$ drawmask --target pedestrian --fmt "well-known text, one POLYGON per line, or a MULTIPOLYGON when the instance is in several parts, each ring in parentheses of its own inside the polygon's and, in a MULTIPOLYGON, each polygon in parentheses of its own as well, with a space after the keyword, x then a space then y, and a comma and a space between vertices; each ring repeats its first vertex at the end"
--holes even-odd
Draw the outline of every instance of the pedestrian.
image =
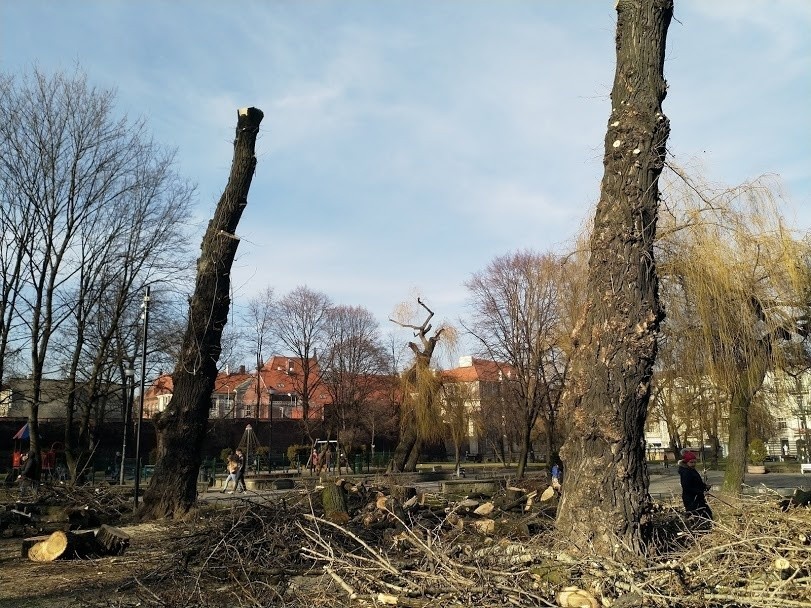
POLYGON ((324 465, 328 473, 332 471, 333 465, 333 453, 328 443, 323 457, 324 461, 324 465))
POLYGON ((310 474, 313 475, 315 471, 319 470, 318 465, 318 461, 319 459, 317 449, 313 448, 311 453, 309 465, 310 470, 310 474))
MULTIPOLYGON (((239 466, 237 459, 232 452, 228 456, 226 464, 226 470, 228 474, 224 483, 221 493, 226 493, 230 481, 234 481, 234 487, 237 487, 237 473, 239 466)), ((234 492, 232 491, 228 491, 229 494, 234 492)))
POLYGON ((236 475, 236 490, 238 494, 246 491, 245 474, 246 460, 241 448, 237 448, 235 455, 238 463, 238 467, 236 475))
POLYGON ((682 498, 685 509, 688 514, 698 516, 708 520, 712 520, 713 514, 706 501, 705 492, 709 491, 711 487, 705 483, 698 471, 695 468, 697 460, 697 456, 694 452, 688 451, 683 454, 682 459, 679 463, 678 469, 682 490, 682 498))
POLYGON ((562 469, 561 465, 556 461, 551 470, 551 484, 553 488, 557 491, 561 491, 561 485, 562 469))
POLYGON ((30 488, 32 492, 33 497, 37 498, 40 479, 40 468, 36 452, 32 450, 22 457, 22 468, 17 480, 20 482, 20 499, 26 494, 26 490, 30 488))

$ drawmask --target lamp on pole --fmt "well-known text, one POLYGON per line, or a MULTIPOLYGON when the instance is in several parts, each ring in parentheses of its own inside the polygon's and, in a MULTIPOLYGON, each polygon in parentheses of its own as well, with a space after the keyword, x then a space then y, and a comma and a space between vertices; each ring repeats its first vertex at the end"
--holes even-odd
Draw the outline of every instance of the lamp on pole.
POLYGON ((147 334, 149 314, 150 294, 150 287, 147 285, 142 305, 144 325, 143 330, 141 360, 140 392, 139 399, 139 413, 137 421, 136 440, 135 465, 134 500, 134 509, 137 510, 139 499, 139 491, 141 470, 140 455, 140 439, 144 405, 145 387, 146 363, 147 334))
POLYGON ((119 484, 123 486, 125 473, 124 471, 126 455, 128 431, 130 416, 130 411, 132 406, 131 397, 130 383, 134 378, 134 369, 128 366, 124 371, 124 383, 123 392, 124 416, 123 439, 120 463, 119 484))

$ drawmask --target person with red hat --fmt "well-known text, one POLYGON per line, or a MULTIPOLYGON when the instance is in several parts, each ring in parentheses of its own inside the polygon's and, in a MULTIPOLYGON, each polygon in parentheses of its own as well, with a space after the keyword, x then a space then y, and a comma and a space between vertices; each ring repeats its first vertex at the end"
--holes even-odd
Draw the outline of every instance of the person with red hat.
POLYGON ((704 483, 699 473, 695 468, 697 457, 695 453, 691 451, 687 451, 682 454, 682 459, 679 463, 678 471, 682 489, 682 498, 685 509, 688 514, 699 516, 708 520, 711 520, 713 516, 712 512, 706 501, 705 493, 712 487, 704 483))

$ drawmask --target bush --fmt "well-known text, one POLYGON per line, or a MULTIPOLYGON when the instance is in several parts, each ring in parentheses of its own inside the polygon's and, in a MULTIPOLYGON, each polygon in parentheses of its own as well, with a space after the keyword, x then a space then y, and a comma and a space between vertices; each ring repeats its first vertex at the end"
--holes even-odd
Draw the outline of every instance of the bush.
POLYGON ((755 465, 763 465, 768 455, 768 451, 763 441, 759 439, 754 439, 749 443, 748 452, 748 459, 750 464, 755 465))

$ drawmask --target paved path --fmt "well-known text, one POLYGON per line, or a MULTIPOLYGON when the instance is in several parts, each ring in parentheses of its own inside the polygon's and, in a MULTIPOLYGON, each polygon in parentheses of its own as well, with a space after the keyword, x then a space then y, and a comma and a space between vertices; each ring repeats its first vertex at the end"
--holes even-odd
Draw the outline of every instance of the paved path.
MULTIPOLYGON (((775 473, 764 474, 746 474, 744 491, 756 493, 775 491, 783 495, 788 495, 796 488, 811 489, 811 475, 803 475, 798 472, 794 473, 787 473, 783 472, 775 473)), ((680 497, 681 492, 677 466, 671 466, 667 468, 650 468, 650 493, 655 498, 663 499, 671 496, 680 497)), ((706 471, 707 483, 711 484, 715 490, 719 489, 723 481, 724 471, 706 471)))

